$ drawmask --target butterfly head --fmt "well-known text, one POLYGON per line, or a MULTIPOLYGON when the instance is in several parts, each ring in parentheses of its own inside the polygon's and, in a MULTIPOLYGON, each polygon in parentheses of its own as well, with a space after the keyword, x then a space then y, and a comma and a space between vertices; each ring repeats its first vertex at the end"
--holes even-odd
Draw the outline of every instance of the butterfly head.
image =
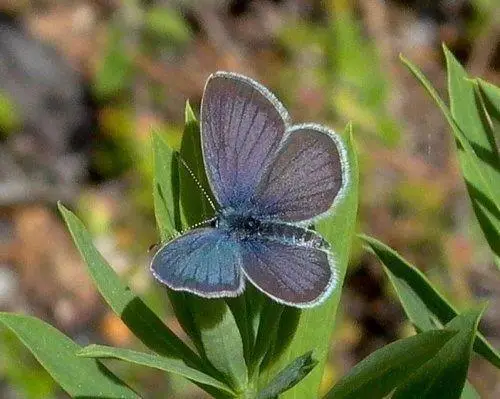
POLYGON ((219 228, 240 239, 258 234, 262 223, 257 219, 248 214, 244 214, 230 210, 227 210, 220 213, 216 223, 216 227, 219 228))

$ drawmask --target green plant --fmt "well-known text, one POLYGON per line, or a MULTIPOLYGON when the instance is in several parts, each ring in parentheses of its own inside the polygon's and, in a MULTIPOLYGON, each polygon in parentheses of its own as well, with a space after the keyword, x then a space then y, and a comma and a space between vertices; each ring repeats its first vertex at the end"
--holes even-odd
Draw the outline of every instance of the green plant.
MULTIPOLYGON (((91 344, 84 349, 45 322, 29 316, 0 313, 0 321, 18 337, 62 388, 74 397, 135 398, 141 396, 102 364, 102 359, 116 359, 182 376, 217 398, 312 398, 318 392, 326 360, 341 289, 337 290, 327 302, 315 308, 301 311, 274 303, 250 287, 238 298, 209 300, 185 293, 170 291, 169 295, 176 317, 193 345, 189 346, 169 329, 147 305, 124 284, 97 250, 84 226, 74 214, 60 204, 59 209, 97 287, 110 307, 149 350, 145 352, 91 344)), ((373 353, 357 365, 331 389, 326 398, 382 398, 389 395, 396 398, 474 398, 479 396, 466 380, 471 354, 475 352, 500 369, 500 355, 478 331, 478 322, 486 306, 460 312, 438 292, 425 275, 390 248, 376 239, 361 234, 360 239, 379 259, 417 334, 393 343, 373 353)), ((499 156, 493 131, 500 121, 500 90, 486 81, 469 79, 451 53, 445 49, 448 66, 450 109, 439 97, 420 71, 407 60, 402 59, 436 101, 449 123, 457 143, 459 158, 475 214, 498 265, 500 224, 498 181, 500 170, 499 156)), ((157 132, 151 136, 154 161, 153 195, 158 231, 162 242, 195 222, 210 216, 211 209, 202 195, 193 196, 193 181, 180 160, 187 162, 204 188, 209 193, 200 148, 199 126, 191 107, 186 103, 185 126, 180 152, 174 151, 157 132)), ((348 125, 343 136, 348 152, 352 185, 333 215, 314 226, 331 244, 338 258, 341 282, 345 274, 354 233, 358 200, 358 170, 351 126, 348 125)))

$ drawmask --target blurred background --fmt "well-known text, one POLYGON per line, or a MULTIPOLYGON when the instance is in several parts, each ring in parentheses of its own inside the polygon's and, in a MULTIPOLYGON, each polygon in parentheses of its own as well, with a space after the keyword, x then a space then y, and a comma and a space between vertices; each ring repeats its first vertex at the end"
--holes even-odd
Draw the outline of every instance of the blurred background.
MULTIPOLYGON (((361 170, 359 230, 375 235, 416 264, 461 309, 481 298, 491 303, 480 325, 496 347, 500 347, 500 277, 474 218, 458 167, 451 134, 435 104, 397 59, 400 52, 420 66, 445 97, 446 79, 441 42, 445 42, 472 75, 477 75, 500 85, 500 6, 497 0, 273 0, 143 0, 0 0, 0 311, 31 313, 48 321, 83 345, 93 342, 130 347, 140 347, 126 327, 110 311, 97 294, 54 206, 59 199, 84 219, 98 247, 120 275, 163 317, 173 330, 183 335, 169 308, 166 295, 147 272, 150 245, 158 241, 153 215, 150 129, 160 129, 173 147, 179 146, 186 98, 198 109, 205 80, 215 70, 230 70, 250 75, 273 90, 289 109, 294 121, 317 121, 342 131, 347 121, 353 121, 361 170)), ((355 245, 344 291, 329 363, 324 378, 325 390, 362 358, 378 348, 412 332, 378 262, 355 245)), ((55 398, 66 397, 13 335, 0 328, 0 398, 55 398)), ((191 384, 156 371, 115 362, 110 366, 149 398, 200 398, 204 395, 191 384)), ((488 363, 475 358, 469 377, 484 398, 500 398, 500 375, 488 363)))

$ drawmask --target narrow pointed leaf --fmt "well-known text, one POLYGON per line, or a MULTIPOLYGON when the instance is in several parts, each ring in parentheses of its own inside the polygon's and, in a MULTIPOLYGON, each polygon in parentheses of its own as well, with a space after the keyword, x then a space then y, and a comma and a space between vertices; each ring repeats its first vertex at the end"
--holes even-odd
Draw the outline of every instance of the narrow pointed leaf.
MULTIPOLYGON (((425 331, 436 327, 435 319, 444 325, 457 315, 456 309, 435 289, 425 275, 389 247, 372 237, 361 235, 360 237, 368 247, 372 250, 382 263, 387 274, 393 286, 410 321, 420 330, 425 331)), ((474 342, 474 350, 498 368, 500 368, 500 355, 497 350, 492 347, 479 331, 474 342)))
MULTIPOLYGON (((153 151, 154 165, 153 194, 155 215, 160 236, 162 243, 165 243, 177 235, 183 229, 182 216, 180 208, 180 195, 179 168, 185 167, 180 164, 179 154, 174 151, 157 133, 153 133, 153 151)), ((201 348, 198 333, 188 306, 186 304, 186 293, 166 289, 176 317, 183 329, 190 338, 199 351, 201 348)))
MULTIPOLYGON (((202 351, 213 366, 225 376, 236 390, 243 389, 247 382, 247 373, 243 340, 242 336, 246 335, 245 331, 241 332, 235 318, 225 301, 221 299, 211 300, 204 299, 191 294, 185 294, 184 308, 189 309, 195 325, 190 333, 199 339, 202 351)), ((186 124, 181 146, 180 157, 187 164, 180 169, 181 197, 181 209, 183 210, 184 218, 189 224, 198 223, 214 215, 214 211, 207 197, 213 198, 208 184, 202 155, 200 129, 191 107, 186 103, 186 124), (200 183, 200 188, 196 182, 200 183)))
POLYGON ((216 299, 217 300, 192 297, 189 303, 195 318, 195 322, 199 329, 205 355, 212 365, 225 376, 236 390, 242 390, 247 383, 247 372, 242 339, 236 322, 232 313, 224 300, 216 299))
POLYGON ((312 352, 309 352, 296 359, 284 369, 277 374, 272 380, 267 387, 264 388, 257 396, 258 399, 277 399, 279 395, 285 392, 293 387, 305 378, 313 369, 318 362, 312 358, 312 352))
MULTIPOLYGON (((264 305, 261 312, 259 326, 251 359, 249 366, 250 374, 252 376, 254 372, 258 371, 265 356, 271 346, 273 340, 277 339, 277 333, 284 308, 285 307, 267 298, 264 301, 264 305)), ((279 339, 285 339, 282 335, 279 339)))
MULTIPOLYGON (((141 341, 150 349, 161 355, 182 358, 189 366, 214 376, 219 376, 216 370, 196 354, 160 320, 156 314, 120 280, 114 271, 97 250, 93 244, 90 236, 82 224, 75 215, 61 205, 59 207, 77 246, 88 267, 89 271, 99 290, 112 309, 141 341)), ((202 386, 207 392, 214 393, 213 389, 202 386)))
POLYGON ((30 351, 55 380, 71 397, 114 398, 138 398, 139 396, 122 382, 101 363, 96 360, 77 357, 76 352, 82 348, 69 338, 50 325, 34 317, 14 314, 0 313, 0 322, 12 331, 30 351))
POLYGON ((182 139, 180 152, 182 165, 180 165, 181 193, 181 203, 184 210, 184 214, 187 225, 186 227, 202 222, 214 216, 214 212, 208 198, 213 202, 213 198, 206 175, 205 170, 201 147, 201 143, 200 126, 189 103, 190 102, 186 102, 185 113, 185 126, 182 139))
POLYGON ((339 277, 338 287, 327 301, 320 306, 302 311, 285 309, 280 321, 279 335, 287 340, 292 336, 285 346, 279 346, 274 350, 278 351, 272 355, 268 366, 263 373, 259 382, 259 386, 266 386, 274 375, 289 364, 292 360, 305 353, 312 350, 319 365, 299 384, 279 397, 285 399, 291 398, 314 397, 318 394, 323 372, 329 349, 331 335, 335 324, 335 317, 340 297, 344 277, 348 262, 350 250, 356 222, 358 202, 358 167, 352 132, 352 128, 349 123, 342 137, 346 146, 349 165, 349 186, 344 197, 337 205, 335 210, 331 215, 317 223, 316 228, 329 243, 335 256, 339 277), (283 331, 280 326, 284 326, 283 331), (284 333, 288 330, 288 334, 284 333))
POLYGON ((466 381, 474 340, 477 333, 478 323, 485 307, 479 310, 468 311, 457 316, 446 325, 446 330, 455 330, 459 332, 445 344, 438 354, 417 371, 402 385, 398 387, 392 396, 393 399, 454 399, 460 397, 466 381))
POLYGON ((187 361, 189 365, 203 369, 202 363, 199 357, 159 319, 157 315, 137 296, 124 284, 120 280, 115 272, 93 245, 92 239, 79 219, 70 211, 63 206, 59 205, 60 211, 64 218, 75 243, 88 268, 89 272, 101 294, 113 310, 145 345, 157 353, 164 355, 181 357, 187 361))
POLYGON ((178 230, 181 228, 179 203, 178 158, 174 150, 168 146, 158 133, 154 132, 152 136, 154 168, 153 191, 154 205, 156 220, 162 242, 170 239, 176 235, 178 230))
POLYGON ((463 150, 464 158, 467 159, 467 165, 470 169, 469 173, 474 174, 474 182, 491 202, 491 212, 497 216, 500 208, 499 203, 500 199, 494 196, 495 191, 492 187, 489 179, 485 172, 481 168, 479 159, 469 141, 464 133, 453 117, 449 109, 431 84, 419 69, 408 60, 400 55, 402 61, 425 88, 441 110, 451 128, 455 138, 463 150))
MULTIPOLYGON (((448 85, 451 115, 461 129, 479 158, 481 167, 485 169, 490 181, 493 182, 496 178, 500 177, 498 170, 500 159, 496 146, 491 124, 485 117, 482 111, 483 104, 478 103, 476 88, 476 83, 472 80, 470 80, 465 70, 446 46, 443 46, 447 63, 448 85)), ((497 194, 500 194, 500 189, 497 189, 497 194)))
POLYGON ((410 375, 420 368, 440 351, 445 343, 455 336, 456 331, 434 330, 396 341, 374 352, 364 359, 349 371, 329 392, 324 399, 332 399, 383 398, 392 392, 395 388, 408 379, 410 375))
POLYGON ((209 385, 231 394, 233 394, 229 387, 210 376, 186 365, 184 361, 176 358, 161 356, 139 352, 127 349, 96 345, 91 345, 84 348, 78 352, 78 356, 89 358, 110 358, 117 359, 144 366, 154 368, 178 375, 205 385, 209 385))
POLYGON ((489 114, 496 122, 500 124, 500 88, 488 82, 481 79, 477 79, 480 89, 486 99, 485 104, 489 114))
POLYGON ((480 93, 476 87, 476 83, 469 79, 464 69, 449 50, 444 45, 444 51, 447 63, 448 79, 448 85, 451 115, 466 138, 477 156, 473 161, 458 142, 457 148, 460 164, 474 211, 488 243, 496 256, 500 256, 500 209, 497 204, 500 197, 500 158, 493 133, 493 126, 487 113, 480 93), (471 162, 477 162, 482 174, 487 181, 488 186, 484 185, 471 162), (490 197, 488 187, 492 190, 490 197))
POLYGON ((226 302, 234 318, 239 330, 242 342, 246 365, 250 363, 255 338, 253 334, 253 329, 248 316, 249 309, 247 308, 246 291, 241 295, 234 298, 226 298, 226 302))

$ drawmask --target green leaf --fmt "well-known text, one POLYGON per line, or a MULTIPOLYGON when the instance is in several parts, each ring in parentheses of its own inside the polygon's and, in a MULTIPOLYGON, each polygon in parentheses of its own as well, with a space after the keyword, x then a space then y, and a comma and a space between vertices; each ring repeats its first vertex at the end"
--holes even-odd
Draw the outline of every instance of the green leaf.
MULTIPOLYGON (((436 321, 445 324, 454 318, 458 314, 455 309, 432 285, 425 275, 404 259, 392 249, 374 238, 363 235, 359 236, 375 254, 384 265, 387 274, 396 292, 409 319, 420 330, 424 331, 436 328, 436 321)), ((500 368, 500 355, 486 340, 482 334, 478 332, 474 344, 474 350, 495 366, 500 368)))
POLYGON ((456 332, 435 330, 423 333, 391 343, 369 355, 354 367, 330 390, 324 399, 333 399, 382 398, 388 395, 398 386, 439 352, 445 343, 455 336, 456 332))
POLYGON ((481 79, 477 79, 478 85, 486 100, 486 108, 488 109, 488 113, 500 124, 500 88, 488 82, 481 79))
MULTIPOLYGON (((240 333, 238 324, 230 309, 224 300, 220 299, 212 300, 203 299, 191 294, 185 294, 185 300, 181 305, 192 314, 195 327, 190 332, 195 338, 200 340, 203 353, 215 368, 224 374, 236 390, 242 390, 247 382, 247 371, 245 359, 245 353, 242 336, 246 335, 246 332, 240 333)), ((212 197, 205 171, 201 145, 200 127, 188 102, 186 103, 185 118, 185 129, 180 152, 181 162, 185 162, 184 167, 180 165, 181 202, 184 218, 189 225, 196 224, 214 216, 214 210, 211 204, 212 197)))
POLYGON ((214 216, 214 210, 211 204, 214 201, 205 171, 204 162, 202 153, 200 127, 189 102, 186 102, 185 113, 185 127, 182 140, 180 153, 181 157, 180 175, 181 187, 181 203, 187 225, 186 227, 202 222, 214 216))
POLYGON ((92 239, 79 219, 70 211, 59 203, 59 209, 64 218, 75 243, 88 268, 89 272, 103 297, 113 310, 139 339, 150 349, 162 355, 180 357, 184 359, 187 364, 205 372, 201 359, 159 319, 151 309, 122 282, 111 267, 93 245, 92 239))
POLYGON ((317 364, 317 361, 313 359, 312 352, 308 352, 294 360, 294 361, 277 374, 272 380, 267 387, 260 391, 257 397, 259 399, 277 399, 280 394, 292 388, 307 376, 317 364))
MULTIPOLYGON (((183 228, 181 217, 180 200, 179 165, 179 154, 174 151, 161 137, 158 133, 153 133, 153 153, 154 165, 153 192, 155 215, 162 244, 176 236, 183 228)), ((199 334, 193 320, 193 317, 186 302, 186 293, 180 292, 167 289, 168 296, 173 308, 176 317, 183 329, 188 335, 199 351, 203 349, 199 338, 199 334)))
POLYGON ((218 299, 208 299, 192 296, 189 302, 190 307, 195 319, 196 324, 199 329, 205 355, 213 366, 229 379, 231 385, 237 391, 242 391, 247 383, 247 370, 242 339, 235 319, 224 300, 218 299))
POLYGON ((93 90, 98 97, 105 99, 112 97, 129 87, 134 71, 134 66, 131 58, 127 51, 125 40, 125 34, 120 26, 117 24, 110 26, 108 32, 108 40, 103 57, 101 60, 95 75, 95 79, 93 85, 93 90))
POLYGON ((253 329, 251 323, 251 321, 248 316, 249 312, 247 300, 248 291, 245 288, 245 292, 237 297, 231 298, 226 298, 226 302, 234 318, 240 332, 246 364, 249 364, 251 360, 251 355, 255 338, 253 329))
POLYGON ((466 72, 450 51, 444 45, 444 52, 446 57, 448 74, 448 87, 449 91, 451 115, 474 151, 477 157, 471 158, 459 143, 457 147, 460 164, 475 214, 490 246, 496 256, 500 258, 500 210, 498 202, 500 195, 500 158, 493 133, 493 127, 484 107, 480 92, 476 89, 476 83, 468 79, 466 72), (488 184, 484 185, 471 162, 476 162, 488 184))
POLYGON ((137 394, 128 387, 97 360, 81 358, 74 354, 81 348, 69 338, 48 324, 34 317, 7 313, 0 313, 0 322, 12 331, 30 351, 61 387, 72 397, 93 398, 138 398, 137 394))
MULTIPOLYGON (((187 365, 207 374, 219 377, 218 373, 195 353, 163 323, 151 309, 125 285, 121 281, 114 271, 94 246, 90 236, 76 216, 61 205, 58 206, 72 235, 73 239, 88 267, 90 274, 94 280, 101 294, 113 310, 139 339, 149 348, 160 355, 180 358, 184 360, 187 365)), ((201 387, 213 394, 213 389, 201 387)))
POLYGON ((467 164, 469 176, 474 176, 473 181, 475 186, 487 197, 489 206, 488 208, 493 215, 499 215, 499 203, 500 199, 494 196, 495 191, 492 187, 488 176, 486 176, 486 172, 482 170, 479 159, 467 137, 462 130, 453 117, 450 111, 431 84, 417 67, 413 65, 410 61, 401 56, 400 57, 402 61, 420 82, 435 101, 451 127, 455 138, 458 142, 464 155, 461 159, 466 159, 467 164))
POLYGON ((117 348, 99 345, 89 345, 77 353, 78 356, 89 358, 110 358, 117 359, 161 370, 181 376, 204 385, 209 385, 231 394, 233 394, 229 387, 210 376, 197 370, 187 366, 182 360, 176 358, 154 355, 135 351, 127 349, 117 348))
POLYGON ((319 365, 299 384, 283 394, 280 398, 298 398, 314 396, 318 393, 329 349, 331 335, 335 324, 335 317, 340 297, 342 285, 348 262, 351 245, 355 227, 358 203, 358 168, 352 133, 352 128, 350 123, 346 128, 343 138, 347 150, 350 184, 343 199, 338 203, 334 212, 316 225, 316 229, 329 242, 336 257, 339 276, 339 285, 330 298, 320 306, 300 312, 295 309, 286 309, 282 315, 278 335, 280 340, 288 341, 286 347, 278 344, 270 358, 269 365, 263 373, 259 382, 259 386, 266 386, 275 374, 300 355, 312 350, 319 365), (288 342, 290 335, 283 334, 287 330, 296 332, 292 339, 288 342))
POLYGON ((285 308, 285 307, 265 297, 261 312, 258 330, 249 366, 249 375, 252 376, 254 372, 258 371, 265 356, 268 351, 272 346, 273 342, 272 341, 278 339, 284 339, 284 335, 279 337, 277 334, 279 328, 281 316, 285 308))
POLYGON ((435 357, 428 362, 419 370, 410 376, 409 380, 397 388, 391 398, 396 399, 432 399, 436 398, 445 399, 454 399, 460 397, 465 384, 472 351, 473 344, 477 331, 478 322, 484 310, 484 306, 482 309, 465 312, 457 316, 445 326, 447 330, 458 330, 457 334, 445 344, 435 357))
POLYGON ((157 132, 152 133, 152 142, 154 166, 153 192, 155 215, 157 224, 162 242, 176 236, 177 232, 181 228, 179 204, 178 158, 176 154, 161 137, 157 132))
POLYGON ((265 302, 267 304, 267 297, 260 292, 252 284, 247 284, 243 294, 235 298, 226 298, 226 302, 232 313, 238 326, 242 340, 246 364, 248 365, 248 374, 251 378, 255 377, 254 373, 256 370, 256 363, 253 359, 256 346, 256 341, 258 333, 262 310, 265 302))
POLYGON ((463 399, 481 399, 480 395, 478 393, 474 387, 467 381, 466 381, 462 392, 460 398, 463 399))
POLYGON ((39 362, 33 360, 32 356, 27 356, 28 350, 12 331, 5 327, 0 322, 0 375, 2 375, 3 383, 11 387, 18 397, 29 399, 55 399, 59 386, 39 362), (30 374, 29 380, 25 377, 30 374))
MULTIPOLYGON (((470 80, 465 70, 446 46, 443 46, 447 64, 448 80, 448 88, 451 114, 454 119, 478 156, 481 168, 485 169, 487 174, 492 173, 489 180, 493 182, 492 177, 500 177, 495 169, 491 170, 494 165, 499 166, 500 159, 493 134, 491 125, 484 117, 482 110, 482 104, 478 102, 475 82, 470 80)), ((500 195, 500 188, 498 192, 500 195)))
POLYGON ((258 332, 263 305, 266 303, 267 297, 263 294, 256 288, 250 284, 246 286, 243 296, 244 295, 246 305, 245 308, 248 328, 249 330, 248 334, 249 336, 249 347, 253 350, 258 332))

